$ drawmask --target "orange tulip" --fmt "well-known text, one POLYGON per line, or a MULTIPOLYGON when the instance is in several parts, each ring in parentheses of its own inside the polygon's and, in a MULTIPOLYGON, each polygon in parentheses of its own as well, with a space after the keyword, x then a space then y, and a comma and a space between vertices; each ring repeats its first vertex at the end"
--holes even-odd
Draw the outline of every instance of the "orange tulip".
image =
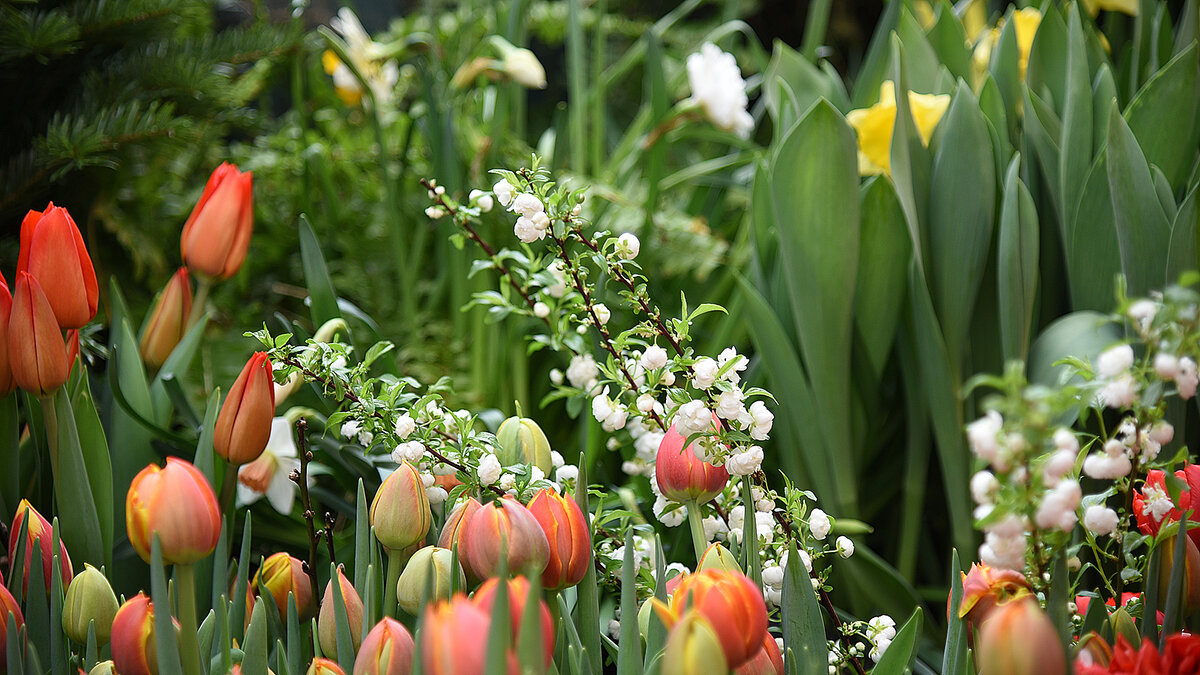
MULTIPOLYGON (((22 594, 27 595, 33 551, 35 546, 39 549, 46 590, 51 591, 52 578, 53 532, 51 524, 26 500, 21 500, 9 531, 8 548, 10 556, 16 553, 19 533, 24 522, 28 521, 24 553, 22 594)), ((67 589, 74 575, 71 562, 65 545, 60 538, 59 546, 60 568, 63 590, 67 589)), ((14 575, 16 561, 14 557, 10 557, 10 578, 14 575)))
POLYGON ((46 397, 64 384, 69 377, 70 363, 66 344, 50 304, 37 279, 26 272, 18 272, 9 319, 8 334, 9 363, 12 376, 18 386, 37 397, 46 397))
POLYGON ((308 576, 303 569, 303 563, 298 559, 284 552, 278 552, 266 558, 254 577, 253 588, 266 587, 278 610, 282 621, 287 621, 288 599, 289 595, 294 596, 300 622, 306 622, 313 616, 315 608, 312 587, 308 576))
POLYGON ((152 536, 158 535, 164 564, 189 564, 208 556, 215 548, 221 533, 221 516, 214 493, 205 476, 191 462, 170 456, 163 468, 152 463, 136 475, 131 484, 126 498, 126 525, 130 543, 145 561, 150 562, 152 536))
MULTIPOLYGON (((320 608, 318 620, 318 630, 319 642, 323 653, 335 654, 338 634, 335 609, 335 597, 331 578, 325 589, 320 608)), ((362 642, 362 619, 364 607, 359 595, 353 586, 346 578, 339 565, 337 572, 337 577, 349 623, 352 643, 357 652, 362 642)))
POLYGON ((488 614, 460 593, 450 600, 444 600, 427 606, 420 634, 421 646, 422 672, 427 675, 476 675, 484 672, 490 618, 488 614))
POLYGON ((306 675, 346 675, 338 663, 332 659, 319 657, 314 659, 307 670, 306 675))
POLYGON ((234 164, 222 163, 211 175, 199 200, 184 226, 181 238, 181 254, 186 265, 198 274, 211 280, 229 278, 239 270, 248 251, 253 224, 252 172, 241 173, 234 164))
POLYGON ((456 546, 458 559, 468 579, 479 581, 483 576, 475 572, 465 554, 465 542, 467 538, 467 528, 471 518, 482 506, 475 498, 469 497, 466 501, 460 502, 446 519, 438 539, 437 546, 443 548, 453 550, 456 546))
POLYGON ((21 245, 17 268, 18 276, 25 271, 39 281, 59 327, 65 329, 82 327, 95 316, 98 304, 98 284, 90 258, 78 228, 66 209, 54 206, 52 201, 43 213, 32 210, 25 216, 21 229, 21 245))
POLYGON ((405 461, 386 478, 374 497, 370 510, 370 521, 376 537, 384 547, 390 551, 402 550, 424 540, 432 522, 432 515, 425 487, 419 472, 411 463, 405 461))
POLYGON ((713 665, 725 659, 720 641, 710 621, 700 612, 692 610, 687 612, 670 630, 662 657, 662 675, 701 675, 717 672, 713 665))
POLYGON ((9 354, 9 321, 13 300, 10 290, 4 276, 0 273, 0 398, 5 397, 16 388, 16 383, 13 377, 9 354))
POLYGON ((6 662, 6 651, 8 632, 8 616, 12 615, 15 627, 20 631, 24 624, 24 619, 18 602, 3 583, 0 583, 0 659, 6 662))
POLYGON ((158 297, 140 341, 140 352, 144 362, 150 366, 156 368, 162 365, 186 332, 192 304, 192 295, 190 279, 186 267, 181 267, 171 278, 158 297))
POLYGON ((963 589, 963 594, 959 611, 959 618, 964 618, 974 626, 980 626, 998 607, 1013 601, 1032 595, 1031 588, 1023 575, 1015 570, 996 569, 984 564, 973 563, 968 574, 961 573, 963 589))
POLYGON ((549 543, 550 556, 541 577, 543 588, 558 590, 574 586, 581 582, 591 562, 591 538, 586 518, 577 503, 572 499, 566 498, 551 489, 543 489, 537 493, 529 503, 528 508, 544 532, 549 543))
POLYGON ((385 617, 375 625, 365 638, 355 660, 352 675, 407 675, 411 672, 415 646, 413 638, 406 627, 398 621, 390 617, 385 617))
POLYGON ((121 675, 155 675, 158 671, 154 618, 154 607, 149 597, 139 592, 136 596, 126 601, 117 612, 113 620, 111 632, 111 651, 113 664, 117 673, 121 675))
MULTIPOLYGON (((520 629, 524 616, 526 604, 531 592, 530 584, 527 578, 519 576, 506 581, 510 614, 510 626, 512 630, 512 644, 517 645, 520 641, 520 629)), ((548 669, 553 657, 555 636, 553 621, 547 603, 539 597, 542 647, 544 652, 545 665, 548 669)), ((491 578, 483 582, 474 595, 474 603, 490 617, 493 613, 499 579, 491 578)))
POLYGON ((724 467, 717 467, 701 460, 694 454, 693 445, 683 446, 686 438, 676 431, 675 425, 671 425, 660 443, 655 464, 655 477, 662 494, 668 498, 677 502, 684 503, 694 500, 701 504, 707 503, 722 491, 728 481, 729 475, 724 467))
POLYGON ((762 641, 762 648, 748 661, 736 669, 734 675, 781 675, 785 674, 783 659, 779 647, 774 638, 768 631, 764 635, 762 641))
POLYGON ((762 640, 768 626, 766 606, 762 594, 752 581, 740 572, 710 569, 683 576, 670 599, 669 608, 657 602, 655 606, 664 622, 669 626, 674 624, 688 608, 698 611, 709 623, 719 638, 726 660, 727 668, 734 669, 749 661, 763 646, 762 640))
POLYGON ((1060 675, 1067 670, 1066 654, 1053 623, 1040 607, 1034 597, 1030 596, 1003 605, 997 608, 982 625, 978 653, 979 673, 1004 673, 1008 675, 1060 675))
POLYGON ((246 364, 227 394, 214 427, 213 447, 217 454, 232 464, 239 465, 254 461, 262 454, 269 440, 275 407, 272 366, 265 352, 256 352, 246 364))
POLYGON ((540 576, 549 558, 549 544, 546 536, 538 522, 525 506, 513 499, 503 498, 489 503, 481 507, 470 519, 465 540, 460 543, 460 556, 468 559, 474 571, 484 577, 496 576, 501 556, 505 556, 510 573, 524 573, 540 576))

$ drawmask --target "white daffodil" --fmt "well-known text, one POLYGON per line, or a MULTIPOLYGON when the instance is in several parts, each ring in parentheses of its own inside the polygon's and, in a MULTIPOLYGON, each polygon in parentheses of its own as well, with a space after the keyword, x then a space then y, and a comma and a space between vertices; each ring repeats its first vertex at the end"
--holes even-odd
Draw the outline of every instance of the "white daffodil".
POLYGON ((266 448, 259 458, 240 467, 238 471, 237 502, 239 507, 254 503, 265 495, 272 506, 281 514, 290 514, 295 500, 296 487, 289 477, 292 471, 299 468, 300 464, 290 421, 285 417, 275 417, 272 422, 271 432, 266 448))

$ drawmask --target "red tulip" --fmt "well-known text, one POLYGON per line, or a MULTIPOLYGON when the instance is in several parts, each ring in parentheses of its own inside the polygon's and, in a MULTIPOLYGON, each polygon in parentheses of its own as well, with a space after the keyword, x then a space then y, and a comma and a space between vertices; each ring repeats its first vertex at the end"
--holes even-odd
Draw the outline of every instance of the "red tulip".
POLYGON ((5 397, 16 388, 16 383, 13 377, 10 361, 9 352, 10 339, 9 334, 9 322, 13 300, 10 290, 4 276, 0 273, 0 398, 5 397))
POLYGON ((314 615, 315 605, 312 588, 308 575, 303 571, 303 563, 298 559, 284 552, 278 552, 266 558, 256 574, 252 587, 256 589, 261 585, 267 589, 279 612, 281 620, 287 621, 288 601, 289 595, 294 596, 300 622, 306 622, 314 615))
POLYGON ((475 572, 465 554, 466 547, 467 529, 471 518, 482 506, 475 498, 469 497, 466 501, 460 502, 451 513, 444 524, 437 543, 439 547, 453 550, 457 545, 457 557, 468 579, 478 581, 484 576, 475 572))
POLYGON ((540 575, 546 566, 549 556, 549 544, 546 536, 538 522, 525 506, 513 499, 503 498, 489 503, 478 510, 469 521, 466 540, 460 543, 460 557, 466 557, 474 571, 484 577, 494 576, 498 573, 501 556, 505 556, 508 570, 515 574, 540 575))
POLYGON ((768 626, 766 605, 762 594, 752 581, 740 572, 710 569, 683 575, 671 598, 669 607, 656 603, 655 608, 668 626, 674 624, 688 608, 694 609, 704 616, 718 636, 729 669, 737 668, 755 656, 763 648, 762 639, 768 626))
POLYGON ((314 659, 307 670, 306 675, 345 675, 339 664, 332 659, 319 657, 314 659))
POLYGON ((113 620, 111 634, 111 653, 115 671, 121 675, 155 675, 158 671, 156 642, 154 622, 154 608, 150 598, 140 592, 121 606, 113 620))
POLYGON ((490 616, 460 592, 449 600, 444 600, 427 606, 420 634, 421 646, 422 672, 426 675, 477 675, 485 670, 487 639, 490 626, 490 616))
POLYGON ((398 621, 390 617, 385 617, 368 633, 359 650, 353 668, 353 675, 407 675, 411 672, 415 647, 413 638, 406 627, 398 621))
MULTIPOLYGON (((318 619, 318 630, 319 642, 323 653, 336 654, 336 649, 338 632, 336 620, 335 598, 332 578, 327 585, 321 603, 318 619)), ((364 605, 357 591, 347 579, 339 566, 337 570, 337 577, 350 628, 351 640, 355 650, 358 650, 362 642, 362 620, 364 605)))
POLYGON ((559 590, 576 585, 581 582, 591 562, 591 538, 586 518, 577 503, 572 499, 566 498, 551 489, 543 489, 537 493, 529 503, 528 508, 544 532, 549 543, 549 559, 541 577, 543 588, 559 590))
POLYGON ((3 583, 0 583, 0 659, 6 663, 6 652, 8 632, 8 620, 10 613, 14 619, 14 624, 18 631, 24 626, 24 619, 18 602, 3 583))
POLYGON ((186 267, 181 267, 171 278, 158 297, 140 341, 140 350, 143 360, 146 364, 156 368, 162 365, 186 332, 192 304, 192 295, 190 278, 186 267))
POLYGON ((64 329, 83 327, 95 316, 98 304, 98 285, 94 269, 78 228, 66 209, 54 206, 52 201, 44 212, 30 210, 21 226, 21 245, 17 269, 18 273, 27 272, 38 280, 52 309, 58 325, 64 329))
POLYGON ((762 648, 751 659, 735 670, 735 675, 781 675, 785 674, 783 659, 778 644, 768 630, 764 635, 762 641, 762 648))
POLYGON ((191 463, 175 457, 168 457, 165 468, 152 464, 137 474, 130 485, 126 501, 126 523, 130 543, 145 561, 150 562, 152 536, 158 535, 164 564, 189 564, 208 556, 215 548, 221 533, 221 516, 214 493, 206 477, 191 463))
MULTIPOLYGON (((530 584, 527 578, 519 576, 506 581, 510 614, 510 626, 512 630, 512 645, 520 644, 520 629, 524 616, 526 604, 531 592, 530 584)), ((553 657, 555 638, 553 620, 546 602, 539 597, 542 647, 544 652, 545 665, 548 669, 553 657)), ((499 579, 491 578, 483 582, 474 595, 474 603, 490 617, 493 613, 499 579)))
MULTIPOLYGON (((21 500, 9 531, 8 546, 10 557, 10 577, 14 574, 16 559, 12 557, 17 549, 18 538, 23 522, 28 521, 24 553, 22 594, 27 595, 33 551, 35 546, 39 549, 46 590, 50 592, 52 585, 53 532, 51 524, 26 500, 21 500)), ((64 543, 60 539, 59 546, 60 568, 63 591, 67 589, 74 575, 71 561, 64 543)))
POLYGON ((275 410, 272 365, 265 353, 257 351, 246 364, 226 396, 215 425, 213 440, 215 453, 236 466, 256 460, 263 452, 269 439, 275 410))
POLYGON ((675 425, 671 425, 661 441, 655 463, 655 476, 660 490, 664 496, 677 502, 684 503, 694 500, 701 504, 707 503, 723 490, 730 476, 724 467, 717 467, 700 460, 693 451, 693 445, 683 446, 686 438, 676 431, 675 425))
POLYGON ((390 551, 402 550, 424 540, 432 522, 432 515, 425 487, 419 472, 413 465, 405 461, 385 479, 372 501, 369 516, 376 537, 384 547, 390 551))
POLYGON ((245 259, 253 227, 252 172, 241 173, 234 164, 222 163, 211 175, 199 200, 184 226, 181 238, 181 254, 186 265, 198 274, 209 279, 226 279, 236 274, 245 259))
POLYGON ((1010 675, 1062 675, 1066 670, 1066 654, 1053 623, 1040 607, 1035 598, 1031 596, 999 606, 982 625, 977 656, 980 673, 1004 673, 1010 675))
MULTIPOLYGON (((991 568, 990 565, 974 563, 968 575, 960 572, 962 578, 963 594, 958 614, 960 618, 964 618, 974 626, 980 626, 998 606, 1033 595, 1031 588, 1023 575, 1013 570, 991 568)), ((946 605, 949 612, 949 598, 946 605)))
POLYGON ((64 384, 69 377, 70 365, 67 347, 51 306, 37 279, 24 271, 18 272, 9 319, 8 334, 9 363, 12 376, 18 386, 38 397, 46 397, 64 384))
POLYGON ((1140 649, 1135 649, 1122 635, 1118 635, 1112 653, 1111 660, 1106 664, 1078 658, 1074 667, 1077 675, 1190 675, 1200 672, 1200 636, 1183 634, 1168 635, 1162 652, 1147 638, 1143 640, 1140 649))

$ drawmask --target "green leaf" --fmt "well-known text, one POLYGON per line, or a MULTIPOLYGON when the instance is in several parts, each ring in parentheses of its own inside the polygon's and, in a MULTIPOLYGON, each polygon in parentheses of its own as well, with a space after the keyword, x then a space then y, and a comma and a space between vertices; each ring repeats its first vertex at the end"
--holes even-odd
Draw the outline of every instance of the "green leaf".
MULTIPOLYGON (((162 393, 164 380, 174 377, 178 378, 183 376, 189 369, 196 353, 201 345, 209 319, 206 313, 190 327, 170 354, 159 370, 151 387, 151 391, 156 397, 162 393)), ((162 422, 161 417, 158 421, 162 422)))
POLYGON ((838 587, 839 591, 848 591, 852 598, 852 606, 855 612, 861 615, 884 613, 894 616, 902 616, 910 611, 913 606, 921 604, 921 598, 908 580, 901 576, 898 571, 867 546, 859 544, 852 557, 846 560, 839 560, 837 566, 843 575, 838 587))
POLYGON ((1043 9, 1042 17, 1039 23, 1030 49, 1026 77, 1029 89, 1052 100, 1055 108, 1060 109, 1066 97, 1066 82, 1068 70, 1067 58, 1069 37, 1067 27, 1056 5, 1046 5, 1043 9))
POLYGON ((1006 15, 1004 25, 998 38, 992 49, 988 70, 995 82, 1004 104, 1005 114, 1009 124, 1009 137, 1015 137, 1017 120, 1022 117, 1019 113, 1021 102, 1022 81, 1018 62, 1019 52, 1015 31, 1015 23, 1012 19, 1012 11, 1011 7, 1006 15))
POLYGON ((952 10, 943 9, 939 12, 935 24, 928 30, 928 39, 938 58, 940 64, 946 67, 954 78, 970 81, 972 77, 971 64, 971 55, 967 46, 968 42, 962 24, 952 10))
POLYGON ((848 110, 849 103, 840 88, 835 86, 826 74, 806 59, 799 52, 777 39, 774 43, 772 59, 764 75, 763 93, 768 111, 775 122, 776 136, 780 137, 790 126, 783 126, 788 119, 795 120, 820 99, 824 98, 843 110, 848 110), (778 83, 783 83, 793 98, 785 98, 778 83), (785 106, 791 107, 791 111, 780 110, 785 106))
MULTIPOLYGON (((124 495, 134 476, 149 464, 160 459, 151 446, 153 435, 145 426, 121 406, 111 406, 108 440, 111 448, 120 448, 119 452, 112 453, 112 469, 115 495, 124 495)), ((138 354, 138 346, 128 322, 113 324, 110 331, 110 371, 115 367, 115 373, 110 373, 110 388, 118 389, 119 393, 142 419, 153 420, 154 409, 144 370, 138 354)), ((114 500, 115 522, 124 523, 124 499, 114 500)), ((110 296, 120 298, 120 293, 114 282, 110 296)))
MULTIPOLYGON (((510 588, 506 581, 502 581, 496 585, 495 590, 485 653, 485 675, 502 675, 508 671, 506 656, 509 650, 512 633, 511 625, 510 602, 508 596, 510 588)), ((504 580, 508 579, 506 555, 501 555, 497 579, 504 580)), ((502 541, 502 549, 507 544, 502 541)))
POLYGON ((781 603, 782 623, 782 633, 785 651, 790 652, 787 661, 790 669, 794 663, 797 673, 825 673, 828 668, 828 656, 824 626, 819 605, 808 575, 799 557, 795 540, 789 542, 789 555, 786 567, 781 603))
MULTIPOLYGON (((854 320, 858 336, 864 346, 873 371, 877 377, 881 375, 894 341, 907 288, 907 269, 912 253, 912 242, 906 228, 903 210, 891 182, 884 177, 875 177, 866 182, 861 189, 861 244, 854 299, 854 320)), ((771 358, 773 368, 778 363, 771 358)))
POLYGON ((336 564, 331 562, 330 567, 330 575, 333 598, 335 622, 336 648, 336 660, 345 672, 353 669, 355 654, 355 648, 348 614, 336 564))
POLYGON ((957 550, 953 550, 950 574, 950 603, 948 609, 949 620, 943 658, 941 675, 967 675, 968 669, 967 651, 966 624, 959 616, 963 590, 960 561, 957 550))
POLYGON ((18 395, 10 394, 0 399, 0 463, 5 469, 0 475, 0 520, 10 523, 21 498, 19 485, 20 469, 20 441, 21 421, 18 410, 18 395))
POLYGON ((627 617, 621 624, 621 630, 617 663, 617 675, 640 675, 643 671, 643 656, 641 650, 641 644, 636 617, 638 612, 636 589, 637 570, 634 563, 634 551, 633 528, 626 531, 624 557, 621 572, 621 590, 620 605, 622 617, 627 617))
POLYGON ((237 576, 234 582, 233 598, 230 603, 230 613, 228 623, 232 630, 235 637, 243 636, 245 624, 245 599, 249 582, 249 561, 252 556, 251 539, 251 512, 246 509, 241 543, 237 558, 238 562, 237 576))
MULTIPOLYGON (((758 587, 762 588, 761 571, 761 553, 758 545, 757 524, 755 517, 743 518, 744 526, 743 537, 742 541, 747 543, 742 548, 742 567, 746 575, 758 587)), ((753 488, 750 476, 746 475, 742 480, 742 500, 745 514, 756 513, 757 508, 753 501, 753 488)))
MULTIPOLYGON (((602 672, 602 653, 599 602, 599 593, 594 560, 589 563, 583 580, 577 587, 576 611, 578 615, 577 624, 582 635, 586 661, 591 673, 598 674, 602 672)), ((593 531, 592 515, 589 509, 588 480, 586 454, 581 452, 577 464, 579 470, 574 498, 583 513, 588 524, 589 534, 593 531)))
MULTIPOLYGON (((924 144, 915 127, 907 95, 897 95, 896 99, 896 115, 890 151, 890 164, 893 182, 907 223, 915 257, 924 274, 929 256, 929 239, 927 230, 930 177, 932 169, 932 156, 924 144)), ((906 47, 897 38, 892 40, 893 60, 893 75, 897 92, 908 91, 910 87, 905 72, 906 47)))
POLYGON ((1030 383, 1055 388, 1064 384, 1072 371, 1065 365, 1055 365, 1059 360, 1068 356, 1092 360, 1122 336, 1121 330, 1107 315, 1089 311, 1079 311, 1067 315, 1053 322, 1044 329, 1031 348, 1027 371, 1030 383))
POLYGON ((517 635, 517 651, 518 659, 523 675, 540 675, 546 672, 545 654, 543 641, 541 608, 543 604, 540 585, 536 583, 528 584, 528 589, 517 635))
POLYGON ((88 481, 94 500, 96 511, 99 521, 106 568, 111 568, 114 532, 113 513, 113 481, 109 447, 91 389, 87 370, 81 367, 77 390, 72 393, 71 400, 84 463, 87 468, 88 481))
POLYGON ((42 547, 37 543, 40 538, 35 538, 31 551, 27 592, 24 597, 26 627, 30 630, 31 645, 41 654, 53 657, 50 645, 50 632, 56 628, 61 632, 61 619, 52 620, 49 604, 49 596, 46 592, 47 585, 43 570, 42 547))
POLYGON ((250 623, 246 630, 245 640, 242 646, 243 650, 242 671, 247 675, 267 675, 269 638, 266 611, 265 600, 261 596, 256 599, 251 616, 250 623))
POLYGON ((1173 283, 1185 272, 1197 269, 1200 265, 1197 256, 1197 238, 1200 234, 1200 189, 1193 188, 1179 208, 1172 226, 1172 238, 1164 283, 1173 283))
POLYGON ((154 612, 154 625, 158 675, 183 675, 175 628, 172 616, 170 597, 168 590, 167 576, 162 557, 161 545, 157 533, 152 537, 151 548, 151 600, 154 612))
POLYGON ((337 297, 319 243, 305 214, 301 214, 298 226, 301 255, 310 301, 310 312, 314 326, 321 326, 327 321, 341 316, 337 303, 337 297))
POLYGON ((904 46, 905 52, 904 68, 906 81, 910 90, 922 93, 936 93, 940 92, 939 79, 941 66, 938 56, 926 36, 919 23, 906 6, 901 12, 896 31, 897 35, 904 46))
POLYGON ((1076 310, 1110 311, 1112 307, 1114 282, 1121 271, 1120 248, 1117 235, 1107 172, 1107 153, 1103 152, 1092 165, 1085 182, 1085 186, 1070 228, 1066 253, 1072 305, 1076 310))
POLYGON ((1024 360, 1030 343, 1038 277, 1039 231, 1036 209, 1031 196, 1019 177, 1020 159, 1019 155, 1012 160, 1006 176, 997 245, 997 281, 1000 329, 1004 360, 1024 360))
POLYGON ((1193 44, 1177 55, 1149 80, 1127 106, 1124 117, 1147 162, 1160 168, 1176 193, 1184 186, 1197 156, 1200 145, 1200 48, 1193 44))
POLYGON ((853 108, 865 108, 878 99, 880 85, 887 79, 891 79, 894 55, 891 36, 897 25, 904 3, 900 2, 885 3, 883 11, 875 26, 869 46, 858 74, 854 81, 852 92, 853 108))
POLYGON ((1133 133, 1114 105, 1111 110, 1108 135, 1107 168, 1123 271, 1128 281, 1128 292, 1132 295, 1146 295, 1161 284, 1162 265, 1167 258, 1170 239, 1170 227, 1156 194, 1149 167, 1133 133))
POLYGON ((901 675, 905 673, 911 673, 916 657, 917 639, 920 633, 922 624, 922 609, 918 606, 909 618, 898 632, 876 666, 872 671, 872 675, 901 675))
MULTIPOLYGON (((784 138, 773 158, 772 193, 781 254, 801 349, 813 388, 823 393, 816 401, 825 439, 846 461, 851 454, 850 403, 850 352, 854 291, 859 249, 859 230, 857 148, 853 132, 842 117, 827 101, 817 103, 784 138)), ((837 476, 842 502, 837 505, 840 513, 854 516, 855 502, 854 467, 843 464, 837 476)))
POLYGON ((55 495, 59 513, 65 515, 62 524, 63 538, 68 548, 80 562, 86 561, 97 567, 103 566, 111 553, 105 550, 104 536, 87 466, 84 459, 81 441, 76 425, 74 411, 66 391, 62 388, 54 394, 52 404, 57 423, 57 460, 54 473, 55 495))
POLYGON ((1071 222, 1077 208, 1092 161, 1093 116, 1091 83, 1086 50, 1086 41, 1078 3, 1070 6, 1067 48, 1065 94, 1062 106, 1062 136, 1059 142, 1062 153, 1059 176, 1060 203, 1062 210, 1059 220, 1064 225, 1071 222))

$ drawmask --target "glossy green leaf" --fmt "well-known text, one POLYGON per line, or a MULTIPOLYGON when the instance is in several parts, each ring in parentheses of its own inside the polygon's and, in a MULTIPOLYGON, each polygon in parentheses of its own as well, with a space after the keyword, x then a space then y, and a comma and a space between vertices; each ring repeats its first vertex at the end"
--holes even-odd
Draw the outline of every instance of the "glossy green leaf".
POLYGON ((1029 192, 1019 177, 1020 157, 1016 156, 1009 167, 1005 180, 997 245, 997 283, 1001 340, 1005 361, 1024 360, 1030 342, 1038 279, 1039 229, 1036 210, 1029 192))
POLYGON ((1176 192, 1184 185, 1200 151, 1200 47, 1193 45, 1177 55, 1149 80, 1128 105, 1123 116, 1148 163, 1159 166, 1176 192))
POLYGON ((109 554, 105 551, 104 536, 75 420, 73 407, 65 390, 61 389, 54 394, 52 403, 57 421, 57 460, 54 475, 55 495, 59 513, 69 515, 62 521, 63 539, 78 563, 87 562, 97 567, 104 565, 109 554))
POLYGON ((246 630, 245 639, 243 646, 242 672, 246 675, 267 675, 269 638, 267 620, 267 609, 264 598, 260 596, 255 601, 249 625, 246 630))
POLYGON ((1059 219, 1062 224, 1069 224, 1076 211, 1092 159, 1093 118, 1091 81, 1086 50, 1086 39, 1078 4, 1073 4, 1069 10, 1065 92, 1062 108, 1062 136, 1059 142, 1062 154, 1062 161, 1059 167, 1059 189, 1062 211, 1059 219))
POLYGON ((643 671, 643 655, 636 617, 638 612, 636 581, 637 571, 634 560, 635 547, 632 528, 626 531, 623 563, 621 570, 621 588, 620 601, 621 615, 629 618, 621 622, 621 630, 617 663, 617 675, 640 675, 643 671))
POLYGON ((1089 171, 1081 198, 1070 228, 1066 253, 1072 306, 1077 310, 1111 311, 1114 281, 1121 272, 1121 260, 1107 172, 1107 154, 1101 154, 1089 171))
POLYGON ((858 336, 864 346, 875 376, 881 375, 894 341, 907 288, 907 271, 912 249, 912 242, 906 228, 904 214, 892 183, 884 177, 876 177, 866 182, 861 189, 861 244, 854 300, 854 320, 858 336))
POLYGON ((784 650, 790 652, 787 661, 790 669, 794 663, 797 673, 827 673, 828 660, 824 626, 818 601, 805 568, 800 560, 795 541, 790 541, 788 563, 785 567, 784 586, 782 590, 781 621, 784 650))
POLYGON ((1197 239, 1200 235, 1200 189, 1193 188, 1178 209, 1172 227, 1172 238, 1164 283, 1174 283, 1184 272, 1200 268, 1198 257, 1197 239))
POLYGON ((918 606, 898 632, 878 663, 872 671, 872 675, 901 675, 912 672, 913 667, 917 654, 917 640, 920 634, 923 619, 922 610, 918 606))
POLYGON ((319 243, 306 216, 301 214, 298 225, 300 250, 310 302, 310 312, 314 326, 321 326, 327 321, 341 316, 337 303, 337 297, 319 243))
POLYGON ((968 675, 968 666, 966 623, 958 616, 963 594, 963 590, 960 561, 957 550, 953 550, 950 574, 950 601, 947 614, 949 618, 941 671, 942 675, 968 675))
POLYGON ((1170 239, 1170 226, 1156 195, 1149 166, 1131 130, 1113 106, 1110 116, 1107 155, 1107 169, 1123 272, 1126 276, 1129 294, 1143 295, 1160 286, 1162 266, 1167 257, 1170 239))

